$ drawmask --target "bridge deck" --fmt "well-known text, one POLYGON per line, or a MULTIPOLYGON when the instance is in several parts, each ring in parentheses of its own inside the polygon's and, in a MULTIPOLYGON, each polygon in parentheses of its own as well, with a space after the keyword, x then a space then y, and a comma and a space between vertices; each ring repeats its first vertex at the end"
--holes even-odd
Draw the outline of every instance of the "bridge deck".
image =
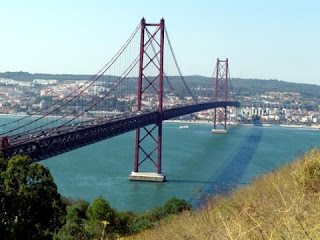
MULTIPOLYGON (((42 160, 51 157, 100 141, 152 124, 156 124, 158 120, 159 116, 158 112, 154 112, 136 112, 125 116, 121 116, 117 118, 88 121, 86 121, 77 126, 69 125, 56 129, 49 129, 44 131, 34 132, 32 134, 26 134, 21 136, 9 137, 9 147, 3 150, 5 157, 10 157, 17 154, 28 155, 35 161, 42 160)), ((163 115, 163 120, 175 118, 180 116, 213 108, 229 106, 235 107, 239 107, 240 103, 236 101, 217 101, 215 102, 207 102, 191 105, 179 106, 164 110, 163 115)))

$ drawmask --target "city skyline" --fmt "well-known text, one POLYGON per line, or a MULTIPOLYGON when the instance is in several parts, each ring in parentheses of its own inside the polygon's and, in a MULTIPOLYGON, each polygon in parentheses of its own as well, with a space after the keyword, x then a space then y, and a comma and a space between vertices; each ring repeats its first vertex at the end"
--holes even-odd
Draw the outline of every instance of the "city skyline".
POLYGON ((293 82, 320 84, 320 70, 318 66, 320 51, 320 34, 317 30, 320 19, 317 10, 320 6, 317 1, 309 1, 305 3, 298 1, 269 1, 265 3, 257 3, 253 1, 230 1, 226 2, 210 1, 177 1, 173 3, 169 1, 162 1, 158 3, 145 1, 122 1, 114 2, 97 0, 88 2, 84 1, 53 1, 30 1, 26 2, 15 0, 0 3, 2 14, 0 18, 0 26, 3 31, 3 36, 0 41, 1 50, 0 67, 0 72, 13 71, 27 71, 33 73, 49 73, 94 74, 111 58, 138 24, 141 18, 145 17, 148 22, 157 22, 163 17, 166 21, 167 28, 182 70, 185 75, 199 75, 208 76, 212 74, 216 58, 229 58, 231 71, 231 77, 248 78, 275 79, 293 82))

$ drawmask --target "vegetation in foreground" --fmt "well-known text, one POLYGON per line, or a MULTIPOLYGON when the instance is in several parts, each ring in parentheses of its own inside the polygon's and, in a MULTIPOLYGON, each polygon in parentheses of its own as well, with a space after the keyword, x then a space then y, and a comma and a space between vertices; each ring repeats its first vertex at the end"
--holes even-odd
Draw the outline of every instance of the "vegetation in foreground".
POLYGON ((65 213, 65 206, 61 200, 60 194, 57 192, 57 188, 48 169, 37 163, 32 163, 31 158, 20 156, 15 156, 8 160, 0 155, 0 239, 52 239, 52 233, 56 231, 63 225, 65 213))
POLYGON ((49 170, 41 164, 33 163, 30 158, 23 156, 16 156, 10 159, 6 159, 0 155, 0 239, 10 240, 11 239, 54 239, 58 240, 115 239, 119 237, 135 234, 145 230, 153 228, 163 219, 186 210, 190 210, 191 206, 186 201, 175 198, 170 199, 162 206, 141 214, 130 212, 119 212, 112 208, 106 200, 101 197, 96 198, 91 205, 87 202, 83 200, 76 200, 61 198, 49 170))
POLYGON ((98 197, 91 205, 83 200, 61 199, 49 170, 40 164, 34 163, 27 157, 17 156, 7 160, 0 156, 0 233, 1 239, 58 239, 62 240, 81 239, 114 239, 126 236, 130 239, 291 239, 318 239, 320 232, 320 150, 313 149, 296 162, 253 181, 251 185, 235 191, 228 196, 217 196, 208 199, 201 209, 192 211, 189 204, 183 200, 173 198, 162 206, 141 214, 130 212, 119 212, 113 209, 105 199, 98 197))
POLYGON ((150 240, 157 239, 237 239, 319 239, 320 233, 320 150, 313 149, 299 160, 281 169, 265 175, 258 179, 254 179, 251 185, 235 191, 228 196, 217 196, 207 200, 204 207, 196 211, 186 211, 172 218, 162 221, 158 227, 153 230, 145 231, 129 239, 146 239, 150 240))
POLYGON ((79 200, 71 203, 67 206, 66 223, 57 233, 54 237, 54 239, 64 240, 79 239, 83 240, 86 239, 114 239, 138 233, 153 228, 159 224, 160 220, 164 219, 173 214, 177 214, 190 209, 190 205, 186 201, 175 198, 169 199, 163 206, 155 208, 152 210, 145 213, 119 212, 110 207, 109 203, 101 197, 94 200, 91 206, 85 200, 79 200))

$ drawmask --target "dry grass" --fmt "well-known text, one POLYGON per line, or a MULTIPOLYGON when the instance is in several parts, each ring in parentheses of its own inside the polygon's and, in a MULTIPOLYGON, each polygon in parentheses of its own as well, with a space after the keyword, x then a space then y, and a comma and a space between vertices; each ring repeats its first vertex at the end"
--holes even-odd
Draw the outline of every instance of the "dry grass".
POLYGON ((132 239, 145 239, 149 240, 158 239, 191 239, 271 239, 320 239, 320 150, 313 149, 299 160, 272 173, 265 175, 258 179, 255 179, 251 185, 237 190, 228 197, 217 196, 208 200, 206 205, 202 209, 195 211, 188 211, 161 222, 160 226, 153 230, 147 231, 129 238, 132 239))

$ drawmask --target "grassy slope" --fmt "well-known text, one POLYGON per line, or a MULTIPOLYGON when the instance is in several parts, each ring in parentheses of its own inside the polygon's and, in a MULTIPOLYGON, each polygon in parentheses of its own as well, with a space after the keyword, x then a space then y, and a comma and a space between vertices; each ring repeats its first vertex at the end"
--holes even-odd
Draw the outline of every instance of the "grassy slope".
POLYGON ((202 209, 197 211, 185 212, 162 222, 156 229, 144 232, 130 239, 146 239, 150 240, 157 239, 255 239, 320 239, 320 150, 313 149, 296 162, 282 168, 253 181, 252 185, 237 190, 228 197, 219 196, 208 200, 206 206, 202 209))

